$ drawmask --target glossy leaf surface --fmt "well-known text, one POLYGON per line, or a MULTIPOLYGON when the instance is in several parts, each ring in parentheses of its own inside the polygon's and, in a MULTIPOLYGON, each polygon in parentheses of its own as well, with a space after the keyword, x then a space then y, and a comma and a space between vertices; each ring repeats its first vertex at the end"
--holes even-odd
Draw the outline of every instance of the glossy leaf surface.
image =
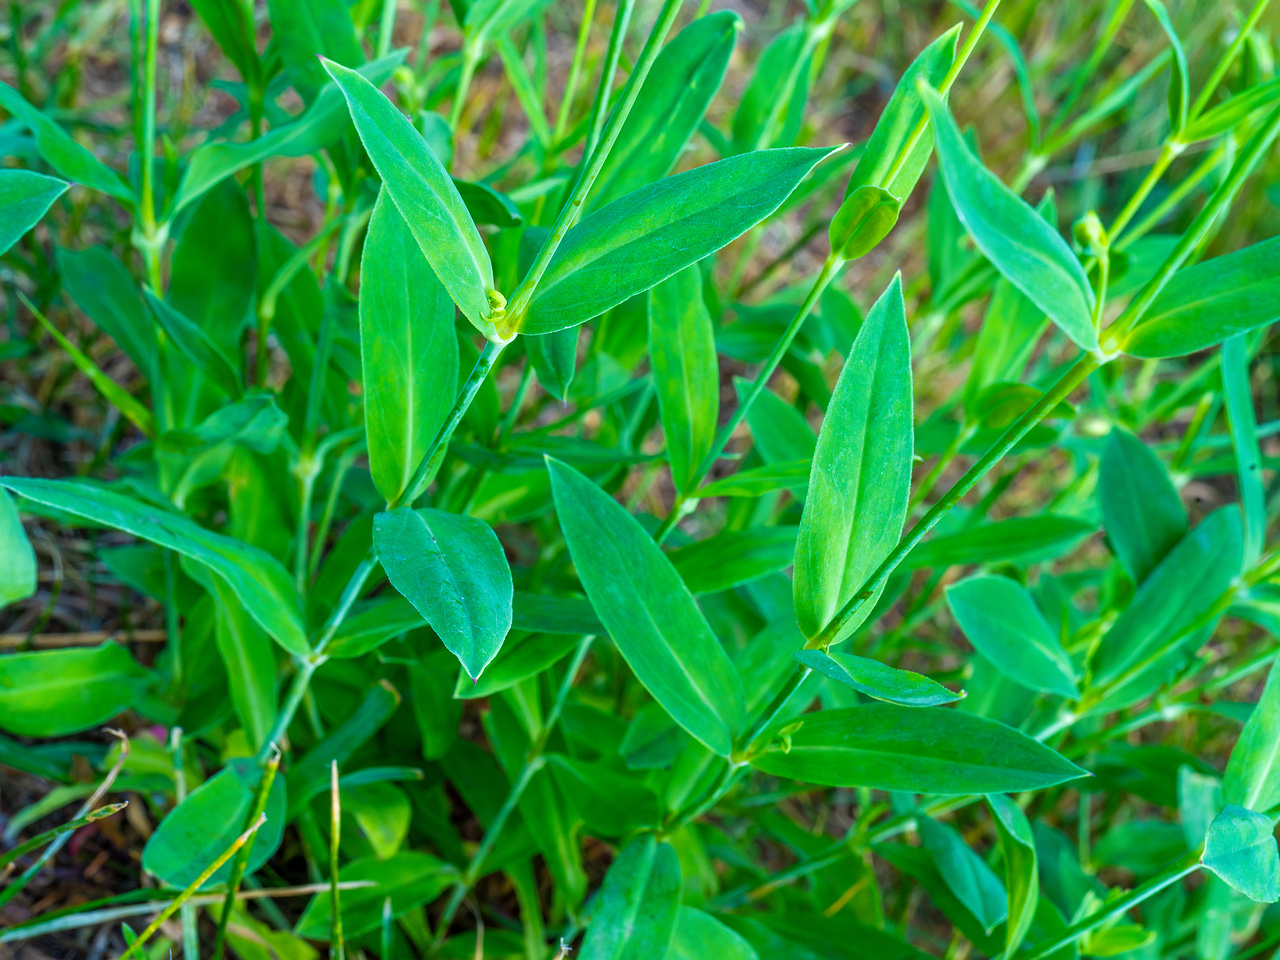
POLYGON ((807 667, 848 686, 871 698, 910 707, 925 707, 942 705, 961 699, 962 694, 956 694, 930 678, 911 671, 894 668, 872 659, 834 651, 802 650, 792 655, 796 661, 807 667))

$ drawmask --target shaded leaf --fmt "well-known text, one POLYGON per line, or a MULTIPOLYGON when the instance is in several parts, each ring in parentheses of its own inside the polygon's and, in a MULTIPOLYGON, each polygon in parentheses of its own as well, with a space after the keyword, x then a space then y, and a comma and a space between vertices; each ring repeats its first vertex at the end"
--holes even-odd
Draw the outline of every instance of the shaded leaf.
POLYGON ((963 697, 929 678, 914 672, 891 667, 878 661, 845 653, 807 649, 791 654, 796 661, 871 698, 910 707, 929 707, 957 701, 963 697))

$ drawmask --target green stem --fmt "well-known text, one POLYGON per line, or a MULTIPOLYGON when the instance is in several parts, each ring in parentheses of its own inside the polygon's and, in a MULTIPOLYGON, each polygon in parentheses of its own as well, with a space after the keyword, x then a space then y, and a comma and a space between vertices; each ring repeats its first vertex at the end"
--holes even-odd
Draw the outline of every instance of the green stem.
POLYGON ((390 51, 393 37, 398 4, 398 0, 384 0, 380 16, 379 29, 379 37, 377 49, 377 58, 385 57, 390 51))
POLYGON ((809 640, 807 647, 824 649, 831 644, 862 605, 872 598, 896 568, 942 517, 966 495, 970 489, 1036 425, 1073 392, 1101 363, 1089 354, 1080 358, 1049 391, 1044 394, 969 469, 956 484, 949 489, 899 541, 897 545, 821 633, 809 640))
POLYGON ((1144 217, 1130 228, 1120 238, 1110 237, 1110 249, 1122 251, 1138 239, 1145 235, 1158 224, 1190 194, 1218 165, 1226 155, 1226 143, 1221 143, 1206 155, 1192 173, 1183 179, 1144 217))
POLYGON ((1151 880, 1070 926, 1057 937, 1033 951, 1018 955, 1017 960, 1045 960, 1059 950, 1098 928, 1199 869, 1201 850, 1195 850, 1168 872, 1151 880))
POLYGON ((1250 34, 1259 21, 1269 4, 1270 0, 1256 0, 1255 4, 1230 45, 1219 60, 1190 109, 1188 115, 1188 124, 1194 121, 1208 104, 1217 88, 1247 41, 1250 34))
POLYGON ((600 140, 608 113, 614 79, 621 56, 626 34, 634 8, 635 0, 621 0, 617 7, 603 63, 596 96, 593 102, 583 152, 584 163, 588 162, 600 140))
POLYGON ((331 937, 330 957, 334 960, 344 960, 345 950, 341 911, 339 881, 339 851, 341 831, 341 809, 337 760, 332 760, 330 768, 330 817, 331 821, 330 844, 330 891, 331 937))
POLYGON ((458 128, 468 91, 482 52, 480 45, 469 39, 464 40, 462 51, 462 61, 461 72, 452 105, 449 120, 450 127, 454 134, 455 142, 458 134, 458 128))
POLYGON ((574 55, 566 81, 560 106, 557 115, 552 141, 555 145, 560 142, 567 126, 573 101, 582 72, 591 28, 594 18, 597 0, 586 0, 575 47, 574 55))
POLYGON ((0 856, 0 869, 17 859, 66 834, 72 833, 82 827, 114 814, 127 807, 127 801, 107 805, 42 833, 16 846, 0 856))
POLYGON ((812 671, 808 666, 798 666, 789 679, 746 734, 739 741, 732 753, 731 759, 735 762, 745 762, 757 740, 777 718, 812 671))
POLYGON ((466 895, 482 875, 485 860, 492 851, 501 832, 533 776, 545 763, 542 754, 548 739, 562 712, 574 682, 594 639, 594 635, 586 635, 581 641, 559 687, 553 707, 542 724, 538 735, 530 745, 523 765, 498 813, 487 827, 480 843, 453 889, 438 923, 431 954, 435 953, 447 935, 449 927, 466 895))
POLYGON ((1124 229, 1155 186, 1174 159, 1182 152, 1183 145, 1172 136, 1162 145, 1160 153, 1138 188, 1130 197, 1125 206, 1106 232, 1108 237, 1119 237, 1124 229))
POLYGON ((682 0, 664 0, 664 5, 632 72, 595 148, 530 269, 513 294, 507 309, 507 316, 512 330, 518 331, 533 294, 564 236, 577 220, 589 192, 601 170, 675 19, 681 8, 682 0))
MULTIPOLYGON (((225 948, 226 931, 239 891, 253 843, 253 836, 237 851, 234 858, 221 913, 219 917, 214 949, 214 960, 222 960, 225 948)), ((256 822, 265 815, 265 810, 270 791, 279 766, 280 756, 278 750, 272 757, 263 771, 247 826, 256 822)))
MULTIPOLYGON (((982 36, 1000 4, 1000 0, 988 0, 980 16, 970 32, 939 87, 938 92, 941 97, 945 98, 982 36)), ((899 152, 891 169, 883 179, 883 184, 892 184, 905 164, 928 125, 928 118, 926 114, 919 120, 899 152)))

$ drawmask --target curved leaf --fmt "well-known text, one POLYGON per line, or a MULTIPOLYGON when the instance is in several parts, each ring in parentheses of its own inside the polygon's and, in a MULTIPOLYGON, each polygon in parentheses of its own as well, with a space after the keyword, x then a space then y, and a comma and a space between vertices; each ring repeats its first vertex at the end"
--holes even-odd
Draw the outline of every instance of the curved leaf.
POLYGON ((1112 428, 1099 462, 1098 500, 1108 538, 1119 559, 1136 583, 1141 583, 1186 533, 1188 522, 1181 500, 1162 462, 1141 440, 1121 428, 1112 428))
POLYGON ((70 185, 62 180, 25 170, 3 169, 0 173, 0 254, 7 252, 16 242, 40 221, 56 199, 64 193, 70 185))
POLYGON ((62 736, 96 727, 136 704, 144 694, 150 673, 136 662, 125 648, 109 641, 96 647, 14 653, 0 657, 0 729, 25 736, 62 736))
POLYGON ((930 678, 914 672, 891 667, 878 661, 845 653, 807 649, 791 654, 796 661, 871 698, 910 707, 929 707, 954 702, 962 698, 964 693, 956 694, 930 678))

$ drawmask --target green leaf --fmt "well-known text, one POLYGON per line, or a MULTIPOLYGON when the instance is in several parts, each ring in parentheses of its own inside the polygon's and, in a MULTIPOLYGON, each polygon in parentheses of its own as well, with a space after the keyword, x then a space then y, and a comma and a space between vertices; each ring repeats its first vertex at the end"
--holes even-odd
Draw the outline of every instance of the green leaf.
POLYGON ((694 20, 661 49, 597 178, 584 209, 588 213, 670 173, 719 88, 743 22, 735 11, 721 10, 694 20))
POLYGON ((778 489, 806 489, 812 463, 811 459, 779 461, 754 468, 742 470, 702 487, 697 491, 700 498, 717 497, 758 497, 778 489))
POLYGON ((1261 455, 1249 372, 1250 360, 1244 336, 1238 334, 1223 342, 1221 360, 1225 403, 1236 460, 1237 476, 1244 522, 1243 566, 1251 569, 1257 562, 1264 547, 1267 523, 1265 493, 1261 471, 1261 455))
POLYGON ((510 567, 492 527, 474 518, 432 509, 414 510, 404 507, 377 514, 374 524, 374 542, 380 561, 392 585, 415 606, 474 681, 499 651, 511 626, 513 590, 510 567))
POLYGON ((809 86, 812 48, 809 31, 804 24, 798 23, 774 36, 761 54, 751 79, 739 98, 732 125, 732 144, 735 152, 741 154, 773 146, 786 146, 794 142, 798 134, 809 86))
POLYGON ((1216 510, 1182 538, 1140 586, 1133 599, 1102 638, 1093 661, 1093 684, 1098 687, 1131 677, 1179 643, 1185 630, 1224 593, 1241 570, 1242 540, 1239 510, 1233 506, 1216 510))
POLYGON ((889 704, 874 704, 804 715, 802 728, 790 735, 790 750, 764 753, 752 759, 752 765, 770 774, 830 786, 855 786, 952 796, 973 793, 1013 792, 1038 789, 1086 776, 1086 772, 1044 745, 1001 723, 947 709, 918 709, 889 704))
POLYGON ((1020 807, 1008 797, 1001 794, 989 794, 985 798, 995 826, 1005 867, 1005 886, 1007 893, 1007 921, 1004 957, 1013 957, 1033 924, 1039 901, 1039 878, 1036 846, 1030 823, 1020 807))
POLYGON ((60 736, 90 729, 110 720, 139 701, 145 692, 150 673, 137 663, 125 648, 109 641, 96 647, 15 653, 0 657, 0 729, 24 736, 60 736))
POLYGON ((989 303, 975 342, 973 361, 965 387, 963 403, 967 414, 971 406, 987 387, 1000 382, 1018 381, 1048 321, 1041 310, 1005 278, 999 277, 994 285, 989 303))
POLYGON ((8 492, 0 488, 0 608, 33 595, 37 588, 37 564, 34 551, 23 528, 18 510, 8 492))
POLYGON ((225 394, 233 400, 239 400, 243 394, 243 386, 239 371, 223 351, 202 328, 147 289, 145 295, 152 313, 175 347, 202 372, 225 394))
POLYGON ((1215 875, 1255 902, 1272 903, 1280 900, 1280 855, 1274 835, 1275 823, 1271 817, 1229 803, 1210 825, 1206 838, 1201 863, 1215 875))
POLYGON ((1008 904, 1005 890, 993 870, 969 847, 955 830, 926 816, 917 817, 917 823, 923 845, 930 853, 947 885, 964 906, 972 913, 988 935, 1008 916, 1008 904))
POLYGON ((1012 580, 999 576, 977 576, 949 586, 946 591, 946 599, 952 614, 973 646, 999 670, 1015 682, 1029 689, 1078 700, 1080 695, 1072 662, 1028 590, 1012 580))
POLYGON ((363 252, 359 306, 365 418, 370 468, 377 491, 389 502, 398 502, 451 406, 458 375, 458 352, 453 303, 430 269, 411 233, 383 188, 374 207, 363 252))
MULTIPOLYGON (((910 490, 913 444, 910 350, 900 279, 897 275, 866 316, 837 383, 820 432, 796 548, 794 604, 797 622, 807 639, 819 636, 896 544, 905 520, 910 490)), ((839 642, 859 627, 875 606, 874 596, 829 642, 839 642)))
POLYGON ((9 477, 0 479, 0 484, 28 499, 97 524, 115 528, 177 552, 207 566, 230 586, 252 617, 285 649, 296 655, 306 655, 310 649, 293 580, 276 559, 256 547, 207 530, 186 517, 150 506, 115 492, 75 480, 48 480, 9 477))
POLYGON ((905 569, 999 562, 1026 564, 1040 562, 1065 554, 1077 543, 1096 529, 1096 525, 1076 518, 1047 514, 1042 516, 1012 518, 933 538, 918 545, 909 553, 903 564, 905 569))
POLYGON ((1175 137, 1182 133, 1186 126, 1190 101, 1188 64, 1186 55, 1181 42, 1171 21, 1167 10, 1161 0, 1144 0, 1147 6, 1157 18, 1169 41, 1172 53, 1171 72, 1168 91, 1168 106, 1171 131, 1175 137))
MULTIPOLYGON (((142 852, 142 866, 167 884, 185 888, 217 859, 247 827, 262 774, 262 768, 250 757, 230 761, 221 771, 191 792, 185 800, 168 813, 148 840, 142 852)), ((286 819, 286 792, 283 777, 275 777, 271 785, 266 807, 266 822, 256 833, 245 871, 251 874, 262 866, 279 847, 286 819)), ((212 875, 202 889, 227 882, 232 866, 228 861, 212 875)))
MULTIPOLYGON (((52 119, 25 100, 18 91, 6 84, 0 82, 0 107, 30 128, 41 156, 61 176, 112 196, 131 210, 134 199, 133 190, 120 174, 107 167, 52 119)), ((4 171, 6 180, 14 179, 12 175, 21 171, 4 171)), ((0 201, 11 202, 10 198, 0 194, 0 201)), ((40 175, 28 173, 28 177, 36 177, 40 175)), ((0 243, 6 250, 8 245, 0 243)))
POLYGON ((456 670, 452 656, 447 650, 438 649, 421 658, 420 662, 409 666, 412 711, 421 737, 422 755, 429 760, 439 760, 447 754, 457 740, 458 730, 464 707, 463 701, 451 697, 452 677, 456 670))
POLYGON ((640 524, 609 496, 574 469, 548 457, 548 465, 557 514, 578 575, 600 619, 637 678, 682 727, 716 753, 727 756, 744 725, 743 691, 737 674, 678 573, 640 524))
POLYGON ((40 221, 56 199, 68 189, 69 184, 60 180, 29 171, 16 169, 2 169, 0 173, 0 254, 7 252, 17 241, 40 221))
POLYGON ((344 0, 270 0, 269 7, 273 38, 289 80, 305 102, 311 103, 326 81, 324 69, 318 59, 319 54, 348 67, 357 67, 365 61, 351 15, 344 0))
POLYGON ((1108 538, 1122 564, 1136 583, 1142 583, 1160 561, 1186 533, 1188 526, 1187 517, 1176 488, 1162 462, 1141 440, 1121 428, 1113 428, 1104 447, 1099 466, 1098 500, 1108 538))
POLYGON ((331 776, 331 764, 336 761, 341 768, 355 751, 371 739, 387 722, 399 707, 401 697, 388 681, 382 680, 369 687, 360 703, 344 720, 290 767, 287 778, 289 803, 288 815, 291 820, 310 798, 328 788, 331 776))
POLYGON ((1188 143, 1217 136, 1225 132, 1256 111, 1272 105, 1280 91, 1280 76, 1258 84, 1203 112, 1184 132, 1184 141, 1188 143))
POLYGON ((509 688, 522 680, 536 675, 561 660, 576 648, 580 642, 580 637, 563 634, 533 634, 517 639, 509 638, 478 680, 472 681, 463 670, 459 673, 451 695, 460 700, 481 698, 509 688))
POLYGON ((1120 347, 1129 355, 1144 358, 1160 358, 1180 356, 1208 348, 1238 333, 1247 332, 1280 319, 1280 237, 1276 237, 1234 252, 1182 269, 1164 286, 1138 324, 1129 333, 1120 347))
POLYGON ((845 653, 806 649, 791 654, 796 661, 871 698, 910 707, 925 707, 941 705, 959 700, 964 694, 956 694, 930 678, 914 672, 891 667, 878 661, 845 653))
POLYGON ((355 71, 326 60, 325 67, 343 92, 358 133, 389 194, 439 280, 467 319, 488 338, 496 335, 488 293, 495 288, 488 252, 452 179, 421 135, 375 86, 355 71))
POLYGON ((184 559, 184 569, 213 596, 216 610, 215 638, 218 651, 226 671, 231 702, 251 747, 257 753, 265 744, 276 718, 276 658, 271 642, 260 626, 252 619, 225 582, 194 562, 184 559))
POLYGON ((674 933, 681 894, 681 868, 675 851, 669 844, 657 842, 652 834, 641 834, 623 847, 606 874, 597 905, 578 956, 580 960, 648 960, 666 956, 674 933))
POLYGON ((191 5, 209 30, 222 51, 235 65, 242 78, 248 84, 261 84, 261 64, 256 47, 251 9, 240 0, 193 0, 191 5))
POLYGON ((480 43, 490 36, 506 32, 538 13, 550 0, 471 0, 463 20, 463 31, 472 43, 480 43))
POLYGON ((561 792, 577 811, 591 835, 607 838, 621 838, 639 829, 658 825, 662 819, 658 799, 651 789, 635 779, 598 764, 594 764, 557 754, 548 754, 547 764, 561 792))
POLYGON ((829 240, 832 255, 847 261, 860 258, 876 247, 892 229, 898 219, 900 203, 888 190, 873 186, 861 186, 852 192, 844 201, 830 223, 829 240))
POLYGON ((1014 194, 977 158, 965 142, 945 103, 932 88, 921 86, 921 93, 931 118, 942 178, 956 211, 980 251, 989 259, 996 269, 1053 320, 1076 344, 1089 351, 1099 348, 1092 315, 1095 297, 1080 262, 1052 226, 1029 205, 1014 194))
POLYGON ((669 960, 761 960, 756 951, 745 938, 709 914, 692 907, 680 906, 677 912, 675 931, 670 945, 669 960))
POLYGON ((1273 663, 1259 700, 1232 749, 1223 778, 1222 795, 1224 801, 1258 811, 1269 810, 1280 802, 1280 672, 1273 663))
POLYGON ((82 251, 58 250, 56 260, 64 288, 98 328, 109 335, 132 360, 142 374, 150 379, 155 378, 156 338, 154 323, 140 294, 136 283, 124 264, 105 247, 95 246, 82 251))
POLYGON ((761 151, 705 165, 640 188, 588 216, 568 231, 536 289, 525 316, 516 320, 520 333, 541 334, 580 324, 642 292, 724 246, 774 211, 815 165, 835 150, 795 148, 761 151))
MULTIPOLYGON (((378 930, 381 926, 384 903, 390 898, 392 917, 399 918, 434 900, 457 879, 457 869, 435 857, 419 851, 402 851, 385 860, 370 858, 354 860, 341 866, 338 879, 343 882, 372 881, 374 886, 343 890, 339 899, 343 931, 345 937, 360 937, 378 930)), ((327 890, 313 897, 294 929, 295 935, 309 939, 325 941, 329 939, 332 925, 331 896, 327 890)))
MULTIPOLYGON (((227 178, 253 164, 274 156, 298 157, 312 154, 331 144, 350 129, 350 117, 340 89, 331 81, 327 81, 313 103, 293 121, 275 127, 257 139, 241 142, 216 141, 203 143, 190 154, 186 170, 170 203, 169 215, 173 216, 227 178)), ((361 66, 357 71, 377 87, 383 84, 404 60, 408 50, 401 49, 361 66)))
POLYGON ((926 114, 916 85, 922 79, 935 89, 942 83, 953 62, 960 29, 959 23, 936 39, 917 55, 900 79, 879 118, 846 188, 845 197, 850 196, 862 186, 882 187, 902 202, 911 192, 924 169, 933 148, 933 131, 927 127, 891 182, 886 182, 891 170, 915 127, 926 114))
POLYGON ((668 557, 690 591, 696 595, 717 593, 791 566, 794 558, 797 528, 793 526, 761 527, 721 533, 671 551, 668 557))
POLYGON ((702 275, 697 265, 690 265, 650 289, 648 297, 648 341, 654 387, 658 398, 673 483, 679 492, 689 494, 696 485, 699 465, 712 447, 719 409, 719 380, 713 325, 702 294, 702 275))
POLYGON ((579 332, 578 328, 574 327, 548 334, 528 337, 524 341, 525 348, 533 365, 539 381, 547 392, 565 404, 568 400, 568 393, 576 373, 579 332))

